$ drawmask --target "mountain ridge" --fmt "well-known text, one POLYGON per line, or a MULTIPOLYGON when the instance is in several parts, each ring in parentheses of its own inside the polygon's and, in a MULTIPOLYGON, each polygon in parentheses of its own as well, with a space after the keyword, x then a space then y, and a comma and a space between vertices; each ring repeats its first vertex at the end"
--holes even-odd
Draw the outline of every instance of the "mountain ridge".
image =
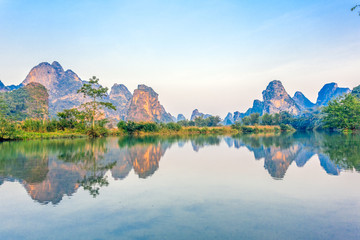
MULTIPOLYGON (((351 92, 350 88, 341 88, 335 83, 328 83, 323 86, 319 92, 316 103, 312 103, 302 92, 297 91, 292 98, 286 91, 281 81, 274 80, 269 83, 264 91, 262 91, 263 100, 254 99, 252 107, 243 112, 236 111, 233 113, 228 113, 222 122, 226 125, 239 121, 244 117, 256 113, 262 115, 265 113, 272 114, 286 111, 294 115, 298 115, 306 111, 312 111, 315 109, 326 105, 330 100, 343 94, 351 92)), ((53 61, 51 64, 47 62, 42 62, 32 68, 21 84, 17 85, 5 86, 0 80, 0 92, 10 92, 28 85, 35 82, 41 84, 47 89, 49 96, 49 114, 52 118, 60 111, 78 106, 88 100, 76 92, 86 81, 82 80, 73 70, 69 69, 65 70, 58 61, 53 61)), ((109 111, 105 110, 106 117, 116 120, 155 121, 164 122, 174 122, 187 119, 181 114, 176 118, 166 111, 163 105, 160 104, 158 94, 151 87, 141 84, 131 93, 124 84, 115 83, 111 88, 107 96, 103 99, 112 103, 117 107, 117 111, 109 111)), ((196 108, 191 114, 190 121, 198 117, 206 118, 212 115, 202 113, 196 108)))

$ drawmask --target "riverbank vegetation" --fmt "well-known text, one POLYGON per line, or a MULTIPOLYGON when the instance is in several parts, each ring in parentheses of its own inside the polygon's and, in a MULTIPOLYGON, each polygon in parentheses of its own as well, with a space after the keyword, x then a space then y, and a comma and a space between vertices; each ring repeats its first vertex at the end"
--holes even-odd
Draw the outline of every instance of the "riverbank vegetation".
POLYGON ((183 135, 206 134, 224 134, 282 132, 289 132, 297 130, 324 130, 349 132, 360 129, 360 100, 356 95, 360 90, 354 89, 354 94, 348 94, 340 98, 330 101, 327 106, 314 110, 306 112, 299 116, 294 116, 286 112, 271 114, 266 113, 262 116, 258 113, 254 113, 249 116, 244 117, 230 126, 222 126, 220 117, 216 116, 205 118, 200 117, 190 121, 186 120, 176 122, 166 123, 122 121, 118 122, 117 127, 111 129, 107 127, 108 121, 102 114, 101 108, 116 109, 111 103, 103 102, 99 101, 106 93, 108 89, 98 87, 98 79, 94 77, 78 91, 91 100, 78 108, 66 109, 62 112, 58 112, 56 118, 50 119, 42 118, 19 120, 18 116, 13 116, 9 115, 9 108, 4 100, 0 98, 0 140, 48 139, 49 138, 69 138, 90 136, 91 137, 98 137, 110 135, 183 135))
POLYGON ((354 89, 353 94, 347 94, 339 98, 337 98, 329 102, 328 105, 321 108, 305 112, 298 116, 291 115, 287 112, 283 112, 272 114, 265 113, 261 117, 259 113, 254 113, 249 116, 244 117, 241 121, 234 124, 240 124, 244 126, 255 125, 276 126, 280 126, 282 130, 290 128, 301 131, 308 130, 326 130, 333 131, 352 132, 360 129, 360 99, 357 97, 360 91, 359 87, 354 89))

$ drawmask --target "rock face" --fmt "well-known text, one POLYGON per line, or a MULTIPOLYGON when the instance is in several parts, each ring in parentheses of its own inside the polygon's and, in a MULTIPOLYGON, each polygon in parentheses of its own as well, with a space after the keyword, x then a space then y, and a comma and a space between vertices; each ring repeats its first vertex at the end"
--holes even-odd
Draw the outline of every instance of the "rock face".
POLYGON ((194 111, 192 112, 190 120, 192 121, 196 118, 198 117, 202 117, 205 115, 202 113, 200 113, 198 109, 194 109, 196 110, 192 110, 194 111))
POLYGON ((47 119, 48 117, 48 95, 47 91, 43 85, 34 82, 27 85, 19 89, 13 91, 2 93, 0 94, 3 96, 4 100, 8 107, 5 111, 5 115, 15 118, 18 120, 25 120, 26 118, 47 119))
POLYGON ((304 96, 304 94, 298 91, 294 94, 293 100, 297 103, 296 104, 302 109, 300 110, 304 110, 312 108, 316 105, 309 100, 309 99, 304 96))
POLYGON ((276 80, 270 82, 266 89, 262 93, 264 101, 264 108, 263 113, 270 113, 268 114, 278 113, 284 111, 286 111, 294 115, 298 115, 301 111, 299 107, 296 103, 289 95, 285 90, 285 89, 280 81, 276 80))
POLYGON ((264 102, 261 101, 256 99, 257 100, 254 100, 252 108, 250 108, 240 117, 248 116, 254 113, 259 113, 261 116, 264 110, 264 102))
POLYGON ((192 121, 196 119, 194 118, 200 117, 204 119, 209 118, 207 117, 211 117, 211 115, 209 114, 205 114, 198 111, 200 110, 196 109, 194 110, 192 111, 194 112, 192 112, 190 120, 192 121))
POLYGON ((132 95, 125 85, 121 84, 114 84, 111 89, 109 97, 110 102, 116 107, 116 111, 106 111, 107 116, 113 118, 117 120, 125 120, 127 115, 128 110, 131 102, 132 95))
POLYGON ((233 118, 234 122, 242 121, 241 120, 241 113, 239 111, 235 111, 237 112, 234 112, 234 117, 233 118))
POLYGON ((30 72, 25 79, 22 84, 26 86, 27 85, 34 82, 39 83, 44 86, 47 90, 49 94, 49 112, 51 116, 55 116, 57 112, 61 111, 65 109, 69 109, 78 106, 85 101, 81 94, 77 94, 77 90, 82 86, 83 82, 75 73, 71 70, 64 71, 60 64, 56 61, 51 64, 45 62, 41 63, 33 68, 30 72))
POLYGON ((186 119, 186 117, 182 114, 178 114, 177 118, 177 122, 181 121, 185 121, 186 119))
POLYGON ((323 106, 327 105, 328 102, 334 98, 335 98, 347 93, 350 93, 350 89, 348 88, 339 88, 337 84, 335 83, 327 83, 329 84, 325 84, 321 90, 319 91, 317 100, 316 105, 319 106, 323 106))
POLYGON ((6 92, 7 91, 6 87, 2 82, 0 79, 0 92, 6 92))
POLYGON ((138 85, 138 88, 134 92, 129 108, 127 116, 127 120, 135 121, 140 122, 140 121, 149 122, 153 121, 154 122, 172 122, 172 116, 166 112, 164 108, 160 103, 158 99, 158 94, 150 87, 143 85, 138 85))
POLYGON ((18 89, 23 85, 19 84, 21 85, 15 85, 5 86, 0 79, 0 92, 5 92, 14 90, 18 89))
POLYGON ((226 126, 227 125, 232 125, 234 123, 234 119, 233 114, 229 112, 222 122, 221 123, 221 124, 226 126))

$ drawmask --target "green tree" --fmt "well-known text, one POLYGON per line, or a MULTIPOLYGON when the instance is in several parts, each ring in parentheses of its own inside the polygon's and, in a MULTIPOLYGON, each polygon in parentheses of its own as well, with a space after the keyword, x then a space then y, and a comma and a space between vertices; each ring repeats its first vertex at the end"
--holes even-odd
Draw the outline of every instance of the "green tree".
POLYGON ((243 125, 250 125, 251 124, 251 120, 249 116, 246 116, 242 118, 242 121, 243 125))
POLYGON ((337 129, 349 129, 351 130, 360 128, 360 100, 351 94, 348 94, 341 98, 333 100, 329 102, 328 106, 324 107, 322 111, 324 115, 323 120, 324 128, 337 129))
MULTIPOLYGON (((351 8, 351 11, 353 11, 358 8, 360 7, 360 5, 359 4, 355 5, 355 6, 351 8)), ((360 11, 358 12, 359 14, 360 17, 360 11)))
POLYGON ((259 122, 260 114, 258 113, 254 113, 250 115, 250 121, 251 125, 259 124, 259 122))
POLYGON ((261 121, 262 125, 272 125, 273 120, 271 115, 267 113, 266 113, 261 117, 261 121))
POLYGON ((8 107, 6 103, 5 102, 4 97, 0 92, 0 118, 5 118, 7 110, 8 110, 8 107))
POLYGON ((89 114, 93 130, 95 127, 95 120, 97 115, 99 115, 99 110, 103 108, 107 108, 109 109, 116 110, 116 108, 112 103, 100 101, 107 95, 108 88, 107 87, 103 87, 98 83, 99 79, 94 76, 93 77, 89 79, 89 83, 83 84, 83 86, 76 92, 84 94, 84 98, 88 97, 92 100, 88 102, 81 105, 81 106, 87 114, 89 114))
POLYGON ((221 121, 221 118, 218 116, 211 116, 206 119, 207 121, 207 126, 211 127, 218 126, 218 125, 221 121))
POLYGON ((275 115, 274 113, 272 117, 273 123, 273 125, 280 125, 281 123, 281 117, 279 113, 275 113, 275 115))

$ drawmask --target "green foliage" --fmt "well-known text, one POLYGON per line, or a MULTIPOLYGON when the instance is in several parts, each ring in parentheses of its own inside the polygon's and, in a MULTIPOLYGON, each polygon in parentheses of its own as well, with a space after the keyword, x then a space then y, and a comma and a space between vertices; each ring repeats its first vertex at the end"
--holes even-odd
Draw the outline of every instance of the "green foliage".
POLYGON ((166 125, 166 128, 173 131, 179 131, 181 130, 181 126, 179 124, 170 122, 171 123, 167 123, 166 125))
POLYGON ((329 102, 328 106, 324 107, 322 111, 324 115, 323 120, 324 128, 335 129, 345 130, 346 129, 352 130, 360 128, 360 100, 351 94, 347 94, 342 98, 333 100, 329 102))
POLYGON ((255 131, 255 129, 247 126, 243 126, 241 130, 242 130, 243 133, 254 133, 255 131))
POLYGON ((245 126, 250 125, 251 125, 251 120, 249 116, 244 116, 246 117, 242 118, 242 121, 243 125, 247 125, 245 126))
POLYGON ((283 131, 291 131, 295 129, 288 124, 281 123, 280 126, 280 130, 283 131))
POLYGON ((360 99, 360 85, 356 87, 352 90, 351 94, 355 96, 360 99))
MULTIPOLYGON (((360 5, 359 4, 355 5, 355 6, 351 8, 351 11, 353 11, 359 7, 360 7, 360 5)), ((358 12, 359 14, 360 17, 360 11, 358 12)))
POLYGON ((221 122, 221 118, 218 116, 211 116, 207 118, 198 117, 194 119, 195 125, 195 126, 202 127, 212 127, 219 126, 217 125, 221 122))
POLYGON ((261 118, 261 124, 264 125, 273 125, 273 120, 271 115, 267 113, 265 113, 261 118))
POLYGON ((231 125, 231 128, 239 131, 240 130, 242 129, 242 126, 240 122, 235 122, 235 123, 231 125))
POLYGON ((116 110, 116 108, 112 103, 100 101, 102 99, 107 95, 108 88, 106 86, 105 88, 100 85, 99 84, 99 79, 94 76, 93 77, 89 79, 89 83, 83 84, 83 86, 76 92, 84 94, 83 95, 85 99, 87 97, 91 99, 91 101, 83 104, 80 106, 83 110, 84 116, 89 118, 89 121, 92 122, 92 129, 95 129, 95 119, 101 114, 99 110, 105 108, 109 109, 116 110))
POLYGON ((40 84, 34 83, 30 83, 30 84, 19 89, 10 92, 0 93, 0 115, 8 119, 11 119, 21 121, 27 118, 43 119, 47 118, 48 112, 47 101, 48 95, 45 87, 40 84))
POLYGON ((163 124, 165 123, 145 122, 139 122, 141 123, 131 121, 125 122, 126 121, 122 121, 118 122, 117 126, 119 130, 131 135, 136 133, 143 132, 158 132, 161 130, 179 131, 181 130, 182 126, 176 123, 172 123, 163 124))
POLYGON ((96 127, 91 127, 86 130, 86 134, 90 137, 93 138, 102 137, 108 135, 108 131, 104 126, 96 125, 94 126, 96 127))
POLYGON ((17 132, 16 125, 13 123, 4 118, 0 117, 0 140, 8 140, 16 138, 17 134, 17 132))
POLYGON ((254 113, 250 115, 250 124, 253 125, 258 124, 259 122, 260 114, 258 113, 254 113))
POLYGON ((81 113, 78 109, 72 108, 74 109, 66 109, 62 112, 58 112, 57 115, 59 119, 58 126, 59 130, 72 129, 76 129, 84 131, 86 129, 86 125, 85 121, 86 117, 86 113, 82 112, 81 113))
POLYGON ((177 124, 179 124, 181 126, 188 127, 195 126, 195 122, 194 121, 184 120, 180 120, 182 121, 178 121, 177 124))
POLYGON ((221 123, 221 118, 218 116, 211 116, 206 118, 200 117, 195 118, 193 121, 183 120, 176 123, 180 125, 180 126, 189 127, 189 126, 206 127, 214 127, 219 126, 220 121, 221 123))
POLYGON ((360 136, 356 134, 335 134, 333 135, 324 135, 324 137, 321 141, 321 146, 324 153, 328 155, 333 162, 341 168, 353 170, 360 171, 360 136))

